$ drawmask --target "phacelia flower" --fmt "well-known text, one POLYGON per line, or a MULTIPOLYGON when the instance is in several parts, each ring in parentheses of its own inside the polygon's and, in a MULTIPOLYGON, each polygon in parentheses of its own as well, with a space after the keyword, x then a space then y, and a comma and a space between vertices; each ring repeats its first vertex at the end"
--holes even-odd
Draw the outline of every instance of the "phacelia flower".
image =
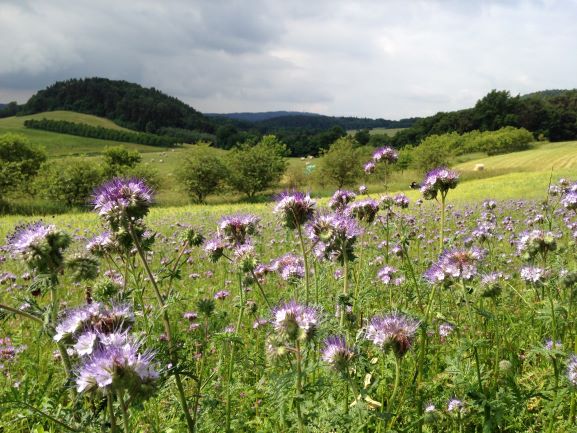
POLYGON ((119 246, 118 241, 114 237, 111 232, 107 231, 96 236, 89 241, 86 246, 87 251, 97 256, 101 257, 107 254, 111 254, 118 250, 119 246))
POLYGON ((349 365, 354 355, 353 349, 349 348, 344 337, 340 336, 329 336, 324 342, 324 347, 322 351, 322 360, 328 364, 334 369, 339 372, 344 373, 348 371, 349 365))
POLYGON ((416 332, 420 326, 420 322, 404 315, 398 314, 391 314, 373 317, 368 325, 365 338, 380 348, 384 350, 391 348, 397 357, 402 357, 409 350, 412 345, 416 332))
POLYGON ((63 251, 70 245, 70 237, 65 233, 56 228, 54 225, 47 225, 40 221, 16 227, 15 231, 7 237, 7 243, 4 248, 16 258, 22 259, 32 269, 40 273, 55 273, 59 271, 63 261, 63 251))
POLYGON ((572 385, 577 387, 577 356, 575 355, 571 355, 568 360, 567 365, 566 375, 568 379, 571 384, 572 385))
POLYGON ((56 342, 67 340, 90 330, 102 333, 110 333, 128 329, 134 322, 134 315, 128 306, 118 305, 109 308, 100 303, 96 302, 76 309, 70 310, 66 313, 64 319, 56 325, 56 333, 53 338, 56 342))
POLYGON ((395 163, 398 159, 398 152, 394 149, 390 147, 383 147, 376 150, 373 154, 372 158, 374 162, 380 162, 382 161, 388 163, 395 163))
POLYGON ((365 199, 355 202, 351 203, 345 210, 346 215, 353 217, 361 221, 368 223, 372 223, 374 220, 379 210, 379 206, 378 202, 372 199, 365 199))
POLYGON ((148 213, 149 208, 153 201, 153 195, 152 190, 143 180, 136 178, 127 179, 125 178, 115 178, 106 182, 96 189, 93 198, 93 205, 98 214, 114 226, 121 225, 131 220, 138 220, 144 217, 148 213))
POLYGON ((246 243, 248 239, 248 237, 257 233, 259 218, 253 215, 246 215, 241 214, 237 215, 226 216, 221 219, 218 224, 218 235, 231 246, 240 245, 246 243))
POLYGON ((276 331, 282 336, 287 338, 291 341, 298 340, 308 340, 313 337, 318 326, 319 316, 318 311, 312 307, 299 304, 293 300, 280 305, 273 309, 273 316, 272 323, 276 331))
POLYGON ((223 300, 230 296, 230 292, 226 290, 222 290, 215 293, 214 298, 216 300, 223 300))
POLYGON ((410 201, 408 197, 404 194, 403 193, 399 193, 393 197, 394 203, 397 206, 403 209, 405 209, 409 207, 410 201))
POLYGON ((291 253, 288 253, 272 261, 269 267, 269 269, 278 273, 283 280, 288 281, 292 281, 303 278, 305 274, 304 265, 302 258, 291 253))
POLYGON ((336 211, 341 211, 345 209, 347 205, 351 202, 356 198, 356 194, 354 192, 346 190, 342 190, 338 189, 333 195, 329 201, 328 204, 330 208, 336 211))
POLYGON ((391 266, 386 265, 378 271, 377 276, 382 283, 386 285, 393 285, 398 286, 402 284, 405 280, 404 276, 395 268, 391 266))
POLYGON ((440 191, 444 197, 449 189, 453 189, 458 185, 459 176, 456 172, 447 168, 441 167, 432 170, 427 173, 420 189, 425 199, 435 199, 440 191))
POLYGON ((458 279, 471 280, 477 273, 477 265, 479 261, 485 257, 485 251, 475 247, 467 250, 452 249, 444 251, 439 258, 437 262, 432 265, 425 273, 425 279, 431 283, 440 283, 454 279, 458 279))
POLYGON ((536 284, 541 283, 547 278, 548 272, 544 269, 539 267, 531 266, 526 266, 521 269, 520 274, 521 278, 527 282, 536 284))
POLYGON ((219 260, 223 256, 225 248, 227 247, 227 242, 218 235, 206 241, 204 245, 204 250, 209 257, 211 261, 215 262, 219 260))
POLYGON ((363 167, 363 169, 366 174, 370 174, 374 173, 376 166, 374 162, 372 161, 368 161, 370 162, 365 163, 363 167))
POLYGON ((331 214, 321 215, 311 222, 307 228, 308 235, 314 245, 314 253, 320 259, 327 259, 344 263, 345 256, 349 260, 354 260, 354 245, 358 236, 363 232, 355 220, 345 215, 337 213, 331 214))
POLYGON ((149 352, 140 352, 140 343, 133 341, 129 341, 121 345, 108 345, 94 352, 78 370, 76 382, 78 392, 100 391, 104 393, 121 390, 127 390, 131 395, 140 394, 146 386, 152 384, 159 376, 153 365, 153 354, 149 352))
POLYGON ((309 221, 313 217, 315 210, 316 202, 310 198, 309 194, 295 191, 291 192, 287 191, 279 195, 273 212, 281 217, 284 225, 285 226, 290 229, 295 229, 309 221))
POLYGON ((535 230, 526 231, 521 234, 517 243, 517 251, 524 259, 529 260, 534 258, 538 254, 544 255, 551 251, 555 250, 557 246, 556 239, 561 236, 551 232, 538 229, 533 229, 535 230))

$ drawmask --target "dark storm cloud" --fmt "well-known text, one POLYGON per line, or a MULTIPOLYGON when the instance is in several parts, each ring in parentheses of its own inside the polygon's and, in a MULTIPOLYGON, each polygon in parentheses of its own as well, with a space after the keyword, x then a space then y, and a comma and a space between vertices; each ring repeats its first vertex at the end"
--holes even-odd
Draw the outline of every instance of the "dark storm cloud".
POLYGON ((0 102, 16 98, 23 101, 34 92, 57 80, 75 77, 103 76, 153 86, 184 100, 200 110, 213 112, 288 109, 394 118, 468 107, 493 88, 507 89, 517 94, 547 88, 577 88, 575 80, 577 31, 573 24, 577 15, 576 1, 440 1, 316 0, 278 1, 274 0, 130 1, 0 0, 0 102))

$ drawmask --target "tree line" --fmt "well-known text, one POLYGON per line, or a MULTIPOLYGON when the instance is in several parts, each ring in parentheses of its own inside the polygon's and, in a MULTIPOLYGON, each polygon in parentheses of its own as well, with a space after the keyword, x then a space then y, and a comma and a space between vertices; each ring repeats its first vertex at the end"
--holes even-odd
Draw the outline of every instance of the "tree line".
POLYGON ((163 136, 149 133, 120 130, 62 120, 44 119, 39 120, 31 119, 24 121, 24 126, 28 128, 60 133, 84 137, 114 141, 134 143, 154 146, 169 147, 181 142, 179 138, 167 136, 163 136))

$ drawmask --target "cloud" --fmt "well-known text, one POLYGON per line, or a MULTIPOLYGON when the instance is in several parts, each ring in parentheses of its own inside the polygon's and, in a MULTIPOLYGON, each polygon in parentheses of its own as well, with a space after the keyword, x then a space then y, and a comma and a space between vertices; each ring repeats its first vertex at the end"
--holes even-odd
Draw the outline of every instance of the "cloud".
POLYGON ((577 45, 577 1, 476 1, 326 0, 281 2, 273 0, 132 1, 42 0, 12 1, 0 0, 0 101, 5 102, 15 98, 21 102, 36 91, 57 80, 75 77, 100 76, 137 82, 146 86, 153 86, 182 99, 203 112, 252 111, 286 109, 316 111, 328 114, 399 118, 469 107, 493 88, 508 89, 515 94, 550 88, 575 88, 577 59, 573 54, 577 45))

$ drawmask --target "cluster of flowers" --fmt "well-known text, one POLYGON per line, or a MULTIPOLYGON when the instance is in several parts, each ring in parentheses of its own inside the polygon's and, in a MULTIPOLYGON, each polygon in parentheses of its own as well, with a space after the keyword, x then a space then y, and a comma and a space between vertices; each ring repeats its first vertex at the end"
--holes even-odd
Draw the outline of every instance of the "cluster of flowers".
POLYGON ((456 172, 447 168, 441 167, 430 171, 426 174, 420 189, 424 198, 428 200, 437 198, 439 192, 443 198, 445 196, 449 189, 453 189, 458 185, 459 176, 456 172))
POLYGON ((10 337, 5 337, 0 339, 0 370, 4 369, 4 362, 10 362, 14 360, 17 354, 21 352, 27 348, 23 345, 19 346, 14 346, 10 337))
POLYGON ((210 239, 205 242, 204 249, 210 259, 215 262, 225 255, 227 249, 232 250, 234 261, 241 264, 242 268, 253 269, 256 264, 254 257, 254 248, 249 237, 258 233, 259 218, 253 215, 238 214, 224 217, 219 221, 216 234, 210 239))
POLYGON ((66 312, 63 319, 57 324, 54 340, 62 343, 69 347, 72 354, 78 357, 79 361, 76 382, 78 392, 100 391, 103 395, 125 389, 132 396, 144 396, 159 376, 153 365, 153 353, 141 350, 142 343, 129 333, 135 316, 127 306, 117 306, 107 307, 101 303, 93 303, 66 312))
POLYGON ((391 164, 395 163, 398 159, 398 152, 394 149, 390 147, 383 147, 378 149, 374 152, 372 156, 372 160, 368 162, 364 165, 364 170, 366 174, 370 174, 374 172, 376 167, 376 164, 380 162, 391 164))
POLYGON ((470 280, 478 274, 477 263, 485 257, 486 251, 476 247, 471 248, 462 250, 460 249, 452 249, 444 251, 439 258, 437 262, 432 265, 424 274, 425 279, 432 284, 437 283, 443 283, 462 280, 470 280))

